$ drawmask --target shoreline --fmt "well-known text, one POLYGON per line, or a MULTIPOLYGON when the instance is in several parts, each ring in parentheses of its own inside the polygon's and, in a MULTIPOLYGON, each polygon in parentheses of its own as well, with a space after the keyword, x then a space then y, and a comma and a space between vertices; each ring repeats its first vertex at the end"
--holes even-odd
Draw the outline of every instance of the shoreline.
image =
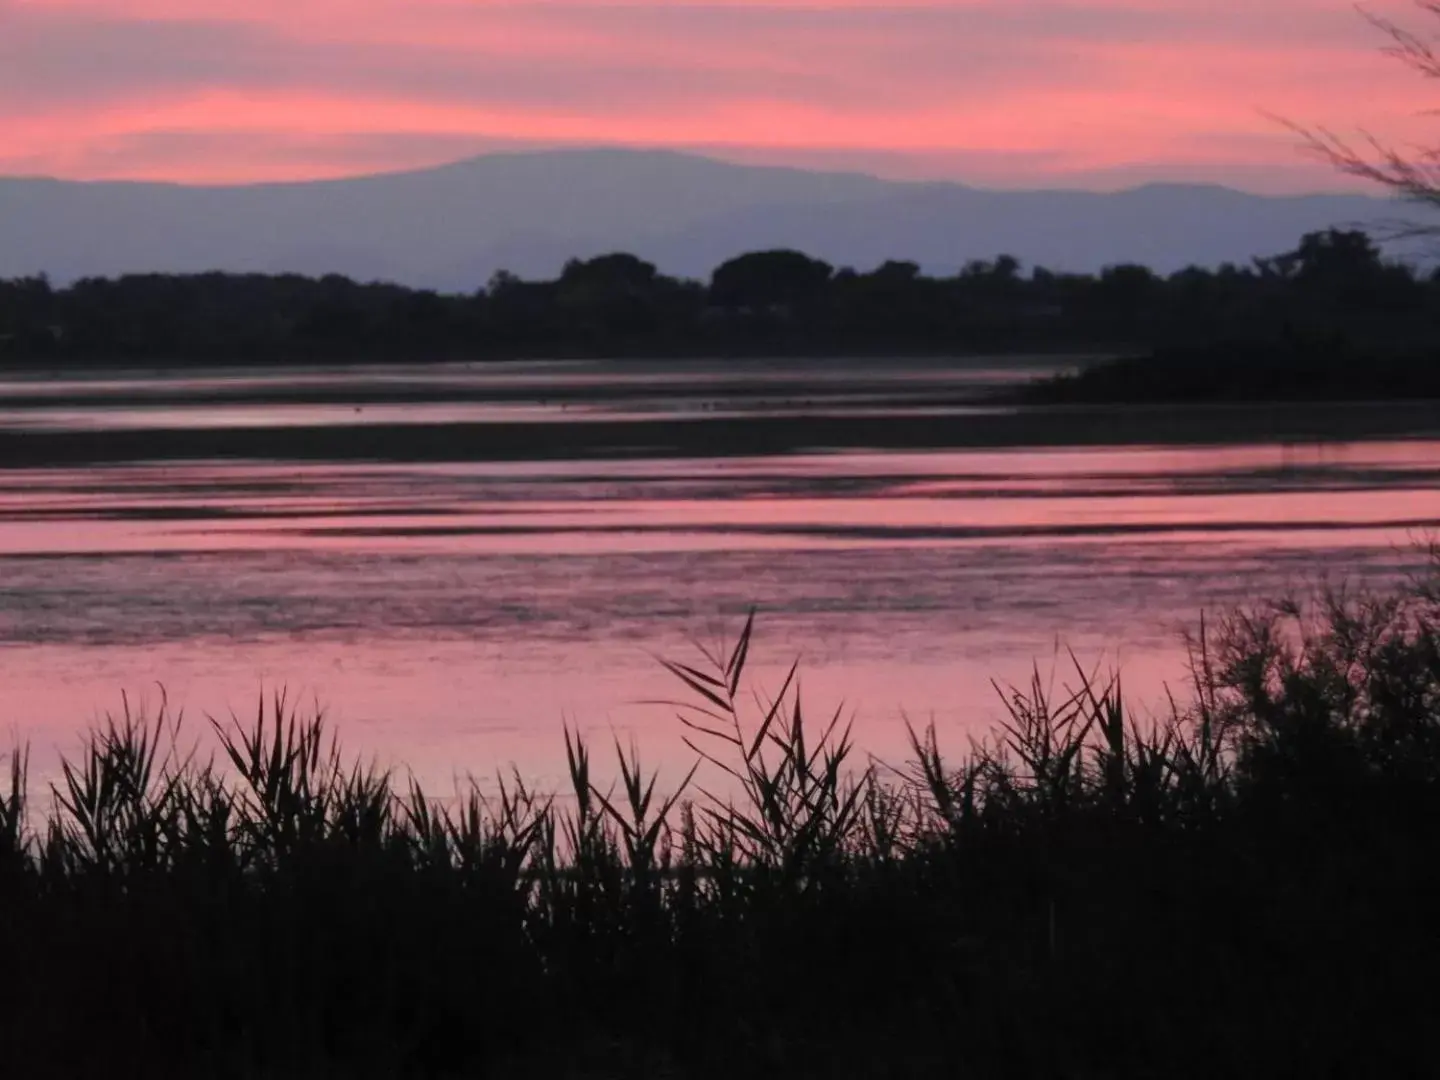
POLYGON ((324 426, 0 431, 0 469, 162 461, 209 460, 454 462, 587 459, 716 458, 853 450, 908 451, 1113 445, 1211 445, 1228 443, 1341 442, 1440 436, 1440 401, 1396 402, 1090 406, 1036 406, 962 416, 924 415, 898 408, 887 416, 795 415, 604 420, 357 424, 324 426))

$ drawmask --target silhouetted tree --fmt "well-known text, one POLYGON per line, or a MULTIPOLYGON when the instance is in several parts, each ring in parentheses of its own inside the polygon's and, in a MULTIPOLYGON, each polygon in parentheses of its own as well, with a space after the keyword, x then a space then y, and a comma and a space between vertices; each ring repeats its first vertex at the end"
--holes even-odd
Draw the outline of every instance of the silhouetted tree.
POLYGON ((993 260, 971 260, 966 263, 961 273, 962 278, 995 282, 1015 282, 1019 280, 1021 265, 1018 259, 1010 255, 1002 255, 993 260))
MULTIPOLYGON (((887 260, 873 272, 872 276, 876 281, 908 285, 916 281, 920 275, 920 266, 912 261, 903 261, 887 260)), ((855 276, 852 270, 850 276, 855 276)))
POLYGON ((710 293, 713 302, 723 307, 761 309, 783 307, 792 308, 817 298, 831 279, 833 270, 830 264, 793 250, 780 249, 746 254, 723 263, 712 275, 710 293))
POLYGON ((513 273, 504 269, 499 269, 493 273, 486 286, 487 295, 493 296, 510 288, 521 284, 521 279, 513 273))
POLYGON ((654 265, 630 254, 614 253, 586 260, 571 259, 567 262, 558 281, 556 301, 564 317, 578 336, 596 348, 603 348, 606 339, 617 338, 626 339, 653 331, 660 318, 660 278, 654 265))
POLYGON ((613 292, 644 290, 654 285, 657 274, 656 266, 629 253, 612 253, 587 260, 571 259, 564 265, 560 280, 561 287, 588 287, 613 292))
POLYGON ((1256 266, 1263 276, 1316 284, 1320 282, 1373 277, 1383 272, 1384 266, 1379 249, 1369 236, 1362 232, 1333 229, 1304 235, 1297 249, 1279 255, 1255 260, 1256 266))

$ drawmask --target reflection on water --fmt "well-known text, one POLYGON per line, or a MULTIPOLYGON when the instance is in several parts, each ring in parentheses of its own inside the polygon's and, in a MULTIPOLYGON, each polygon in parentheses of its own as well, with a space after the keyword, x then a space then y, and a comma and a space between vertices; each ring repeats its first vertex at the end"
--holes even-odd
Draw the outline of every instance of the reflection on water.
POLYGON ((125 406, 84 409, 35 407, 0 411, 0 429, 45 431, 166 430, 338 427, 378 425, 543 422, 557 423, 638 421, 660 415, 690 415, 713 420, 735 419, 762 414, 771 417, 828 417, 853 418, 890 416, 898 406, 913 415, 957 417, 1004 411, 975 404, 920 405, 891 395, 828 395, 819 401, 796 397, 734 401, 708 398, 682 401, 666 398, 624 400, 623 405, 585 402, 473 402, 458 404, 427 402, 407 404, 293 404, 125 406))
POLYGON ((822 389, 851 386, 930 387, 1009 383, 1041 374, 1070 369, 1087 358, 1044 355, 922 360, 783 360, 665 361, 541 361, 339 367, 290 367, 272 372, 261 369, 188 369, 181 372, 149 371, 42 374, 11 373, 0 377, 0 400, 72 400, 94 395, 115 401, 204 399, 214 397, 241 399, 266 394, 279 398, 288 391, 311 390, 335 400, 377 387, 392 396, 423 387, 450 396, 470 390, 491 399, 507 392, 638 396, 664 389, 671 396, 717 389, 763 393, 777 385, 801 384, 822 389))
MULTIPOLYGON (((560 722, 638 732, 652 760, 675 767, 686 756, 672 715, 640 701, 673 695, 652 657, 736 628, 748 606, 759 605, 761 674, 771 676, 796 652, 806 660, 806 692, 826 712, 842 701, 857 710, 859 742, 890 760, 903 752, 903 716, 934 719, 953 742, 999 714, 990 678, 1025 679, 1033 661, 1049 670, 1062 643, 1086 663, 1123 661, 1131 693, 1150 703, 1186 674, 1177 632, 1206 609, 1276 593, 1323 575, 1388 580, 1421 564, 1414 542, 1440 522, 1440 441, 1314 446, 1144 447, 888 454, 855 451, 742 459, 422 465, 179 462, 166 465, 0 470, 0 638, 7 690, 0 723, 33 740, 39 767, 101 709, 118 707, 122 690, 206 711, 251 710, 259 688, 283 686, 325 702, 352 742, 388 761, 408 761, 429 784, 512 760, 541 779, 555 775, 560 722)), ((283 422, 288 410, 308 410, 306 423, 350 404, 163 403, 128 407, 78 405, 70 398, 0 412, 73 425, 283 422)), ((435 424, 466 409, 553 408, 509 401, 377 405, 378 410, 424 408, 435 424)), ((635 410, 638 392, 595 409, 635 410)), ((149 383, 117 380, 133 396, 149 383)))
POLYGON ((1233 545, 1341 543, 1359 533, 1425 529, 1440 521, 1440 454, 1434 441, 1316 447, 1146 448, 909 454, 856 453, 694 461, 668 459, 594 463, 336 464, 187 463, 75 469, 16 469, 0 474, 0 555, 311 551, 487 556, 546 552, 553 555, 716 550, 804 550, 966 545, 1060 539, 1100 541, 1122 537, 1192 542, 1209 535, 1233 545))

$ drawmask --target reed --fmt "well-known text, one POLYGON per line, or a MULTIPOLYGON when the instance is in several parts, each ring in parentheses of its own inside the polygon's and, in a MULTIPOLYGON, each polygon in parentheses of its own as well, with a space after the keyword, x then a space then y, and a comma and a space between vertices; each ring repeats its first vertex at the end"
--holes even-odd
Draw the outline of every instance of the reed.
POLYGON ((952 760, 932 727, 910 729, 911 761, 890 765, 860 755, 843 712, 811 719, 793 666, 773 697, 744 691, 756 624, 751 616, 728 651, 665 663, 683 694, 674 704, 697 767, 669 784, 616 741, 613 782, 598 777, 588 743, 566 729, 567 797, 536 790, 514 771, 447 802, 345 753, 325 722, 278 694, 249 717, 208 721, 216 753, 203 757, 171 711, 109 718, 63 766, 46 814, 27 804, 27 752, 12 753, 0 813, 0 1027, 13 1075, 411 1076, 570 1075, 917 1075, 943 1068, 976 1076, 1187 1076, 1388 1072, 1435 1062, 1412 1017, 1434 1003, 1433 856, 1440 799, 1440 599, 1422 582, 1390 597, 1337 592, 1233 613, 1191 639, 1192 692, 1157 718, 1131 712, 1118 675, 1103 678, 1072 660, 1066 689, 999 687, 1006 720, 952 760))

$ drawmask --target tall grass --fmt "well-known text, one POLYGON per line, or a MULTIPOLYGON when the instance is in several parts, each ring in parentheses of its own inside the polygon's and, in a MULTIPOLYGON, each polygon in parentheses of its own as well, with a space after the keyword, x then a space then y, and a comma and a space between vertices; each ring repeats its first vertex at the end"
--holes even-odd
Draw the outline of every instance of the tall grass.
POLYGON ((0 1058, 19 1075, 355 1076, 626 1075, 918 1075, 1027 1076, 1404 1075, 1436 1064, 1420 1026, 1434 1001, 1436 812, 1440 810, 1440 600, 1424 585, 1390 596, 1324 594, 1313 605, 1277 604, 1235 613, 1191 640, 1192 691, 1157 719, 1128 711, 1118 675, 1104 680, 1074 664, 1068 689, 1053 695, 1042 681, 999 689, 1008 717, 989 737, 947 758, 932 727, 911 730, 911 761, 886 764, 860 756, 842 716, 809 717, 793 666, 774 697, 744 694, 753 619, 726 653, 666 664, 684 695, 675 706, 697 768, 666 786, 633 748, 614 744, 614 782, 599 779, 589 745, 566 729, 569 791, 539 792, 513 772, 488 796, 476 785, 451 802, 345 754, 323 720, 277 695, 246 720, 209 721, 217 753, 202 758, 170 711, 109 719, 63 767, 44 813, 27 806, 27 754, 12 754, 0 814, 0 1058))

